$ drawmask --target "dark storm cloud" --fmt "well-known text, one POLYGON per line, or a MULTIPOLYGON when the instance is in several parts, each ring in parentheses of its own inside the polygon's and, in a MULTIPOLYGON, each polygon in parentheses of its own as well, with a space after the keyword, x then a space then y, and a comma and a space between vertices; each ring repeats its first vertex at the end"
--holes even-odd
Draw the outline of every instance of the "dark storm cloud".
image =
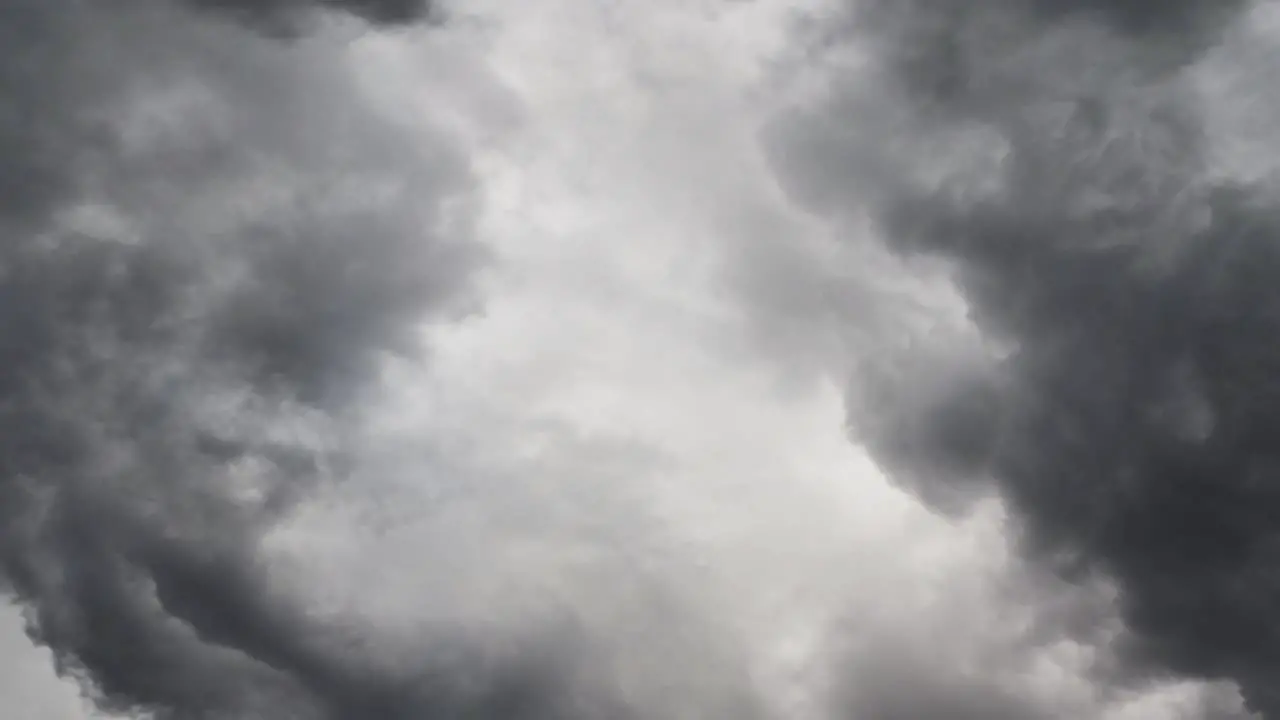
MULTIPOLYGON (((0 374, 0 564, 6 587, 24 604, 33 637, 51 648, 62 672, 79 677, 103 707, 176 719, 309 717, 342 720, 373 717, 569 715, 558 651, 544 640, 498 654, 447 636, 391 657, 370 646, 356 621, 318 622, 291 591, 274 583, 257 550, 259 540, 292 501, 320 483, 343 479, 344 438, 387 353, 414 356, 418 324, 459 308, 476 255, 466 238, 465 202, 470 182, 464 161, 440 141, 400 127, 374 113, 332 47, 321 39, 279 43, 178 5, 144 1, 13 0, 0 7, 0 374)), ((380 21, 409 20, 425 9, 421 3, 318 3, 380 21)), ((254 11, 301 10, 301 3, 252 3, 254 11)))
POLYGON ((1171 0, 1031 0, 1030 7, 1052 19, 1060 20, 1065 16, 1075 13, 1089 15, 1125 32, 1148 37, 1163 34, 1172 34, 1185 39, 1189 37, 1199 38, 1207 31, 1213 32, 1216 25, 1236 14, 1247 4, 1247 0, 1171 0))
POLYGON ((843 28, 872 59, 864 69, 833 70, 833 94, 825 106, 797 112, 770 130, 775 165, 797 200, 822 213, 869 211, 885 244, 902 256, 929 255, 951 262, 975 324, 994 350, 949 360, 945 354, 900 368, 902 392, 853 411, 872 452, 924 494, 951 498, 957 485, 996 487, 1015 511, 1028 554, 1076 577, 1097 574, 1115 579, 1128 631, 1115 672, 1136 677, 1167 673, 1238 682, 1250 706, 1265 718, 1280 718, 1280 453, 1275 438, 1280 435, 1280 202, 1272 189, 1224 180, 1214 170, 1205 96, 1193 82, 1194 65, 1230 33, 1246 2, 1057 2, 1018 0, 947 2, 862 2, 843 28))
POLYGON ((421 18, 430 10, 432 3, 428 0, 261 0, 254 2, 247 0, 187 0, 190 4, 237 13, 296 13, 319 9, 343 11, 368 19, 383 22, 406 22, 421 18))
POLYGON ((435 11, 435 3, 430 0, 184 0, 190 5, 222 14, 272 33, 297 33, 300 29, 300 25, 314 18, 315 14, 322 11, 338 11, 351 14, 371 22, 386 25, 426 19, 435 11))

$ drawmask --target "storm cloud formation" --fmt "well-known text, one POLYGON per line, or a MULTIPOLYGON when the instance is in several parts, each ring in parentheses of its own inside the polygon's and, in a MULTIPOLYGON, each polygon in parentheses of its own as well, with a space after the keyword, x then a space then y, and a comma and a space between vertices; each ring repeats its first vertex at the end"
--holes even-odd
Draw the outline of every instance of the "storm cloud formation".
POLYGON ((272 33, 295 34, 321 11, 339 11, 351 14, 371 22, 385 25, 411 22, 427 18, 434 11, 433 3, 428 0, 185 0, 191 5, 225 15, 247 23, 259 30, 272 33))
MULTIPOLYGON (((549 712, 556 664, 510 668, 473 647, 448 652, 449 641, 384 658, 341 621, 319 623, 265 572, 258 542, 292 502, 320 484, 343 480, 346 436, 387 354, 418 356, 417 327, 465 298, 468 271, 475 263, 463 213, 470 182, 464 158, 378 115, 325 38, 277 42, 206 10, 254 11, 254 23, 309 10, 297 2, 177 4, 147 1, 13 0, 0 7, 0 507, 0 582, 26 607, 31 636, 50 647, 63 673, 78 677, 104 709, 169 718, 353 718, 549 712), (461 664, 471 678, 466 687, 451 685, 461 664)), ((408 21, 427 9, 421 2, 318 2, 376 21, 408 21)))
POLYGON ((1271 186, 1232 178, 1217 162, 1211 102, 1198 71, 1240 28, 1232 26, 1254 8, 1245 2, 1086 2, 1003 0, 957 3, 885 0, 853 6, 828 47, 852 47, 855 61, 830 70, 828 99, 780 120, 768 139, 777 169, 794 197, 819 213, 871 216, 878 236, 900 258, 940 258, 960 289, 980 338, 953 352, 937 348, 898 367, 899 385, 851 407, 851 422, 883 466, 926 498, 953 498, 996 488, 1014 510, 1025 552, 1070 577, 1103 577, 1117 583, 1126 628, 1112 682, 1169 674, 1238 682, 1249 708, 1266 718, 1280 718, 1280 544, 1280 400, 1275 379, 1280 376, 1280 200, 1271 186))

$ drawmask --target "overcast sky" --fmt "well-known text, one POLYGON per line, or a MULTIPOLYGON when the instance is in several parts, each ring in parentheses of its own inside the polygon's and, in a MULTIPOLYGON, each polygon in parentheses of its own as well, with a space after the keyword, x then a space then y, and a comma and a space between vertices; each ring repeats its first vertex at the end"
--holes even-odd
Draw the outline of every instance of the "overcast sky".
MULTIPOLYGON (((1066 579, 1014 541, 1041 517, 1014 485, 958 477, 1002 472, 999 459, 976 470, 884 418, 932 412, 929 398, 1036 340, 975 319, 955 262, 900 252, 876 236, 889 184, 972 170, 992 152, 959 121, 917 118, 872 67, 887 51, 850 29, 853 3, 834 0, 452 0, 437 24, 365 10, 411 3, 313 3, 337 8, 290 40, 271 30, 294 12, 237 15, 249 3, 126 0, 110 19, 63 0, 55 18, 20 0, 12 22, 32 22, 31 67, 0 77, 0 99, 31 104, 62 152, 32 151, 34 132, 18 120, 2 128, 0 189, 14 177, 55 179, 21 211, 0 203, 6 233, 19 238, 4 265, 36 279, 14 291, 53 332, 15 322, 0 357, 49 391, 18 390, 5 427, 38 414, 53 432, 82 436, 83 465, 25 458, 26 439, 0 442, 11 463, 0 500, 20 509, 0 516, 14 604, 0 610, 0 697, 7 717, 58 720, 97 717, 73 676, 121 718, 259 718, 454 717, 842 720, 1243 719, 1233 681, 1262 682, 1255 665, 1136 661, 1115 651, 1127 631, 1122 600, 1139 575, 1122 562, 1066 579), (88 284, 111 317, 63 309, 56 294, 88 284), (86 141, 79 120, 110 116, 111 142, 86 141), (118 420, 156 395, 165 421, 118 420), (67 260, 74 242, 109 244, 113 250, 67 260), (309 456, 299 482, 279 453, 309 456), (126 291, 95 268, 125 266, 126 291), (180 281, 147 274, 170 260, 180 281), (24 634, 23 606, 40 644, 24 634), (157 294, 135 304, 139 283, 157 294)), ((1080 19, 1080 40, 1043 32, 1037 15, 1026 61, 1128 78, 1140 43, 1103 19, 1080 19)), ((1270 53, 1261 13, 1220 52, 1196 56, 1195 82, 1219 89, 1270 53)), ((1266 112, 1220 101, 1220 173, 1263 175, 1237 126, 1266 134, 1266 112)), ((974 116, 1021 142, 995 110, 974 116)), ((890 16, 880 37, 915 38, 890 16)))

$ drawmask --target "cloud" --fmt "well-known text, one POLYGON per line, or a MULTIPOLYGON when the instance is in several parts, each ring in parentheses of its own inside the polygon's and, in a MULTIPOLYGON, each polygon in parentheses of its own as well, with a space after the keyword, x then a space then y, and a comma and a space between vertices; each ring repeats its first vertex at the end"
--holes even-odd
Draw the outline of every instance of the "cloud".
POLYGON ((314 20, 316 14, 323 11, 347 13, 373 23, 384 25, 405 23, 432 18, 437 4, 431 0, 181 0, 194 7, 209 10, 248 24, 256 29, 278 34, 297 34, 308 20, 314 20))
MULTIPOLYGON (((746 278, 771 304, 767 340, 813 363, 858 362, 848 413, 872 448, 933 503, 966 505, 992 489, 987 436, 1017 386, 999 362, 1010 350, 966 321, 951 261, 910 259, 875 242, 849 242, 827 257, 790 254, 778 243, 814 230, 779 205, 750 135, 759 106, 738 91, 757 73, 793 3, 733 4, 704 17, 682 3, 469 2, 484 38, 396 33, 350 45, 336 3, 30 2, 11 10, 0 89, 30 111, 0 118, 5 308, 0 360, 19 371, 1 381, 0 573, 57 663, 107 709, 157 718, 704 717, 894 718, 952 716, 1149 718, 1172 710, 1096 694, 1111 606, 1047 578, 1022 578, 1002 560, 999 537, 969 548, 973 526, 947 527, 888 488, 842 435, 839 393, 817 383, 781 390, 742 341, 739 309, 716 282, 729 241, 748 235, 746 278), (477 231, 504 259, 485 279, 485 315, 442 324, 471 305, 477 231), (443 45, 477 41, 508 88, 492 90, 443 45), (402 123, 421 108, 445 116, 457 138, 402 123), (455 140, 485 142, 475 179, 455 140), (939 397, 962 399, 951 414, 934 414, 939 397), (962 464, 965 483, 939 482, 962 464), (905 327, 912 343, 888 343, 905 327)), ((854 218, 850 187, 868 178, 847 153, 899 152, 879 168, 896 171, 922 148, 875 142, 852 148, 790 133, 784 123, 774 140, 813 152, 787 173, 788 187, 813 208, 854 218)), ((341 4, 374 24, 432 15, 422 4, 341 4)), ((1104 5, 1066 15, 1084 27, 1105 19, 1119 38, 1175 31, 1114 20, 1104 5)), ((979 127, 983 142, 953 160, 976 175, 1005 138, 979 127)), ((918 120, 905 104, 882 104, 885 138, 918 120)), ((947 148, 945 121, 916 136, 947 148)), ((843 114, 818 112, 824 132, 841 127, 843 114)), ((1066 16, 1026 5, 1035 24, 1066 16)), ((966 197, 990 198, 1001 186, 993 180, 966 197)))
MULTIPOLYGON (((444 143, 379 116, 343 64, 340 46, 325 35, 281 44, 176 5, 135 0, 110 4, 21 0, 0 11, 3 42, 0 199, 0 362, 7 368, 0 386, 0 566, 9 589, 24 604, 33 636, 50 648, 62 672, 81 678, 104 709, 152 712, 159 718, 401 716, 454 706, 495 713, 494 702, 534 710, 543 680, 518 668, 520 659, 466 660, 467 670, 493 679, 492 693, 430 687, 422 678, 453 677, 457 670, 428 657, 403 670, 347 652, 345 631, 313 624, 290 595, 273 586, 256 550, 261 538, 298 499, 346 475, 350 430, 388 355, 418 358, 420 324, 466 307, 469 273, 479 260, 466 224, 471 181, 465 158, 444 143)), ((409 3, 326 3, 378 21, 410 20, 422 6, 409 3)), ((292 10, 294 3, 254 3, 259 10, 292 10)))
POLYGON ((1276 199, 1267 185, 1222 176, 1212 104, 1243 102, 1204 86, 1202 68, 1245 40, 1249 3, 1056 3, 1012 0, 959 4, 863 2, 822 29, 834 39, 819 71, 826 88, 778 120, 765 135, 779 176, 799 205, 842 222, 853 243, 881 244, 905 267, 930 257, 935 281, 957 287, 969 319, 946 323, 942 340, 905 321, 901 299, 848 315, 889 329, 863 338, 851 381, 850 422, 883 465, 929 500, 997 490, 1014 512, 1021 546, 1031 557, 1071 577, 1104 577, 1116 582, 1127 633, 1118 646, 1117 678, 1175 675, 1238 682, 1249 706, 1263 717, 1280 717, 1276 680, 1277 584, 1273 581, 1276 463, 1270 440, 1278 418, 1271 378, 1280 368, 1274 345, 1276 199), (867 390, 883 389, 884 357, 903 387, 863 403, 867 390), (850 218, 870 217, 871 229, 860 240, 850 218))
POLYGON ((984 502, 969 516, 955 523, 920 524, 909 537, 882 540, 895 565, 847 601, 838 621, 827 630, 820 657, 826 678, 827 717, 878 720, 988 717, 1027 720, 1085 717, 1111 720, 1122 718, 1135 699, 1148 703, 1147 717, 1174 717, 1173 709, 1190 705, 1194 697, 1168 697, 1166 709, 1153 702, 1175 694, 1170 687, 1146 688, 1137 693, 1094 682, 1097 669, 1108 662, 1107 641, 1117 628, 1110 589, 1103 585, 1075 587, 1050 577, 1011 554, 1001 534, 1004 514, 998 503, 984 502))
POLYGON ((945 718, 952 720, 1038 720, 1053 717, 1046 710, 981 676, 976 678, 959 673, 953 674, 920 657, 898 656, 889 648, 876 656, 874 661, 858 666, 846 691, 852 695, 846 712, 849 717, 864 720, 931 720, 945 718))

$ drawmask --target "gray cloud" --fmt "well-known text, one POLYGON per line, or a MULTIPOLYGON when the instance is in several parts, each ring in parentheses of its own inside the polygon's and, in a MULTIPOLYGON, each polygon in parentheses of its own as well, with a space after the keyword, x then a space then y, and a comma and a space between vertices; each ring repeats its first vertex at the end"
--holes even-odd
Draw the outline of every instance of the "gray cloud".
POLYGON ((378 24, 395 24, 427 19, 433 15, 436 3, 431 0, 184 0, 187 4, 218 13, 271 33, 296 34, 320 11, 335 11, 344 12, 378 24))
MULTIPOLYGON (((768 139, 778 172, 797 201, 824 215, 869 213, 882 240, 900 257, 930 256, 946 260, 984 342, 956 353, 943 343, 897 354, 904 392, 882 394, 878 404, 851 403, 851 420, 877 458, 926 497, 953 497, 959 488, 995 487, 1016 512, 1021 543, 1030 556, 1074 577, 1105 576, 1117 582, 1127 630, 1113 680, 1178 674, 1238 682, 1250 707, 1264 717, 1280 717, 1276 685, 1280 648, 1275 565, 1276 457, 1271 438, 1280 427, 1273 387, 1280 360, 1275 350, 1276 199, 1267 187, 1223 180, 1215 171, 1205 104, 1215 101, 1195 84, 1197 66, 1216 43, 1239 34, 1230 25, 1248 3, 1182 2, 1060 3, 994 0, 980 3, 863 2, 834 33, 870 55, 869 66, 830 70, 834 90, 826 102, 778 121, 768 139)), ((877 386, 860 365, 854 387, 877 386)))
MULTIPOLYGON (((1079 718, 1175 717, 1176 710, 1193 708, 1199 698, 1194 690, 1177 698, 1176 689, 1162 683, 1125 687, 1094 679, 1107 673, 1113 660, 1106 645, 1118 628, 1110 589, 1101 584, 1072 585, 1010 555, 992 515, 998 504, 986 501, 953 532, 948 563, 934 565, 927 581, 916 575, 897 584, 881 584, 880 592, 893 598, 887 608, 873 596, 853 599, 844 619, 827 632, 829 649, 822 658, 829 674, 829 717, 861 720, 998 718, 1002 720, 1041 720, 1079 718)), ((1230 698, 1223 694, 1221 707, 1228 708, 1230 698)))
MULTIPOLYGON (((559 673, 554 659, 531 666, 515 652, 469 658, 446 650, 462 639, 443 635, 421 659, 392 663, 373 650, 352 652, 357 627, 317 625, 287 591, 274 585, 256 550, 259 540, 293 501, 321 483, 342 481, 347 429, 388 353, 417 357, 416 327, 434 316, 460 310, 477 254, 468 241, 464 213, 470 183, 464 157, 376 115, 324 37, 279 44, 181 7, 149 1, 17 0, 0 11, 0 316, 0 567, 8 588, 25 606, 32 636, 51 649, 61 672, 80 678, 102 707, 122 712, 151 711, 158 718, 283 717, 349 718, 463 714, 557 713, 559 673), (457 684, 464 668, 482 688, 457 684)), ((419 3, 321 3, 379 21, 409 20, 425 8, 419 3)), ((251 5, 262 12, 304 8, 284 2, 251 5)), ((559 655, 537 640, 538 654, 559 655)))
POLYGON ((873 661, 858 667, 845 691, 851 694, 844 716, 861 720, 1006 720, 1044 720, 1053 716, 1030 699, 1024 698, 984 677, 967 677, 960 673, 951 674, 918 657, 895 657, 891 650, 877 655, 873 661))

